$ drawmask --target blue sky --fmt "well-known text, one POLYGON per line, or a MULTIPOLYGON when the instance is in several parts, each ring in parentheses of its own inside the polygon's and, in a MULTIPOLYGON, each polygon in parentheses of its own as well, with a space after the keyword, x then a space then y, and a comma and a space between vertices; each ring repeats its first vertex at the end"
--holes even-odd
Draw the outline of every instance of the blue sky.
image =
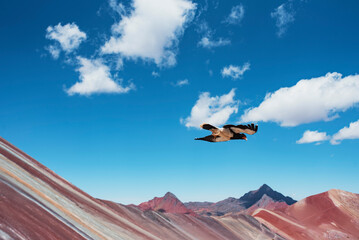
POLYGON ((357 1, 248 1, 201 1, 179 0, 156 1, 132 0, 123 2, 109 1, 64 1, 58 2, 36 1, 30 3, 26 1, 1 2, 0 29, 0 90, 0 132, 2 136, 74 184, 96 197, 126 203, 139 203, 171 191, 183 201, 218 201, 230 196, 237 197, 265 183, 284 194, 298 199, 334 188, 359 193, 358 169, 359 117, 358 105, 359 87, 358 62, 359 42, 357 1), (248 137, 248 141, 237 141, 212 144, 192 140, 209 134, 198 128, 199 122, 209 122, 220 126, 226 123, 254 122, 259 124, 259 133, 248 137))

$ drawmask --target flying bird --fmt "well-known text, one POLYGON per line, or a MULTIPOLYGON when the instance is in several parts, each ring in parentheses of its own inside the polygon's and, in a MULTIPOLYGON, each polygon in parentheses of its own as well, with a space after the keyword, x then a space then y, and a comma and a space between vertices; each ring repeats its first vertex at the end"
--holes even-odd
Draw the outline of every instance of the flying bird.
POLYGON ((211 142, 221 142, 238 139, 247 140, 247 138, 245 134, 244 133, 251 135, 255 134, 256 133, 258 129, 258 125, 251 124, 245 125, 225 125, 221 128, 218 128, 209 124, 205 123, 200 125, 201 128, 212 132, 212 134, 201 138, 195 138, 195 140, 201 140, 211 142))

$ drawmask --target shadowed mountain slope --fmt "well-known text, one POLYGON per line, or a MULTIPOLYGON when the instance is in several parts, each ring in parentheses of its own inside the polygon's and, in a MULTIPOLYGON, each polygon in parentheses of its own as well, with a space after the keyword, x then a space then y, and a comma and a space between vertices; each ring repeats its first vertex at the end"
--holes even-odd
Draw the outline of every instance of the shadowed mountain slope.
POLYGON ((243 205, 246 209, 250 207, 258 201, 265 195, 269 197, 273 200, 279 202, 284 202, 288 204, 289 205, 294 204, 296 201, 289 197, 286 197, 282 194, 276 191, 275 191, 267 185, 265 184, 258 189, 259 190, 251 191, 242 196, 239 200, 243 205))
POLYGON ((247 209, 244 211, 248 214, 252 214, 256 209, 260 208, 270 210, 284 209, 288 206, 286 202, 282 201, 275 201, 271 198, 265 194, 264 194, 261 199, 257 201, 257 202, 247 209))

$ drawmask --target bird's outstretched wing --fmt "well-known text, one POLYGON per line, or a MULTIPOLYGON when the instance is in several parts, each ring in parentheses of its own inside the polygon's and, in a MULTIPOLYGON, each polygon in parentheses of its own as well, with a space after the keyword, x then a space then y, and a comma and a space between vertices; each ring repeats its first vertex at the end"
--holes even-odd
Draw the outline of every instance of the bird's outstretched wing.
POLYGON ((219 130, 218 128, 209 124, 205 123, 204 123, 200 125, 201 128, 207 130, 211 131, 213 135, 218 135, 220 131, 219 130))
POLYGON ((258 125, 254 125, 252 122, 252 124, 244 125, 227 125, 223 126, 223 128, 227 128, 231 129, 234 133, 245 133, 251 135, 255 134, 256 133, 258 129, 258 125))

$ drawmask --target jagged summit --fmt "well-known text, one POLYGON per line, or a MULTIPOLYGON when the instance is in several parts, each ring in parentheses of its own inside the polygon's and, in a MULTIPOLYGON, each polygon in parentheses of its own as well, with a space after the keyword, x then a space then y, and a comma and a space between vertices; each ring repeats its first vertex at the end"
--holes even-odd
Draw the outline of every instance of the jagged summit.
POLYGON ((174 193, 168 192, 164 195, 164 199, 173 198, 179 199, 173 194, 174 193))
POLYGON ((190 214, 194 215, 195 214, 192 210, 188 209, 174 194, 170 192, 168 192, 162 197, 156 197, 149 201, 145 202, 142 203, 137 206, 143 211, 150 210, 163 212, 172 213, 190 214))
POLYGON ((242 202, 245 208, 248 208, 254 204, 258 201, 264 196, 262 195, 266 195, 271 198, 275 201, 281 201, 285 202, 289 205, 294 204, 296 201, 291 198, 273 190, 272 188, 265 184, 264 184, 257 190, 251 191, 242 196, 239 200, 242 202))
POLYGON ((264 184, 258 189, 259 191, 262 190, 268 191, 273 190, 271 187, 266 184, 264 184))

